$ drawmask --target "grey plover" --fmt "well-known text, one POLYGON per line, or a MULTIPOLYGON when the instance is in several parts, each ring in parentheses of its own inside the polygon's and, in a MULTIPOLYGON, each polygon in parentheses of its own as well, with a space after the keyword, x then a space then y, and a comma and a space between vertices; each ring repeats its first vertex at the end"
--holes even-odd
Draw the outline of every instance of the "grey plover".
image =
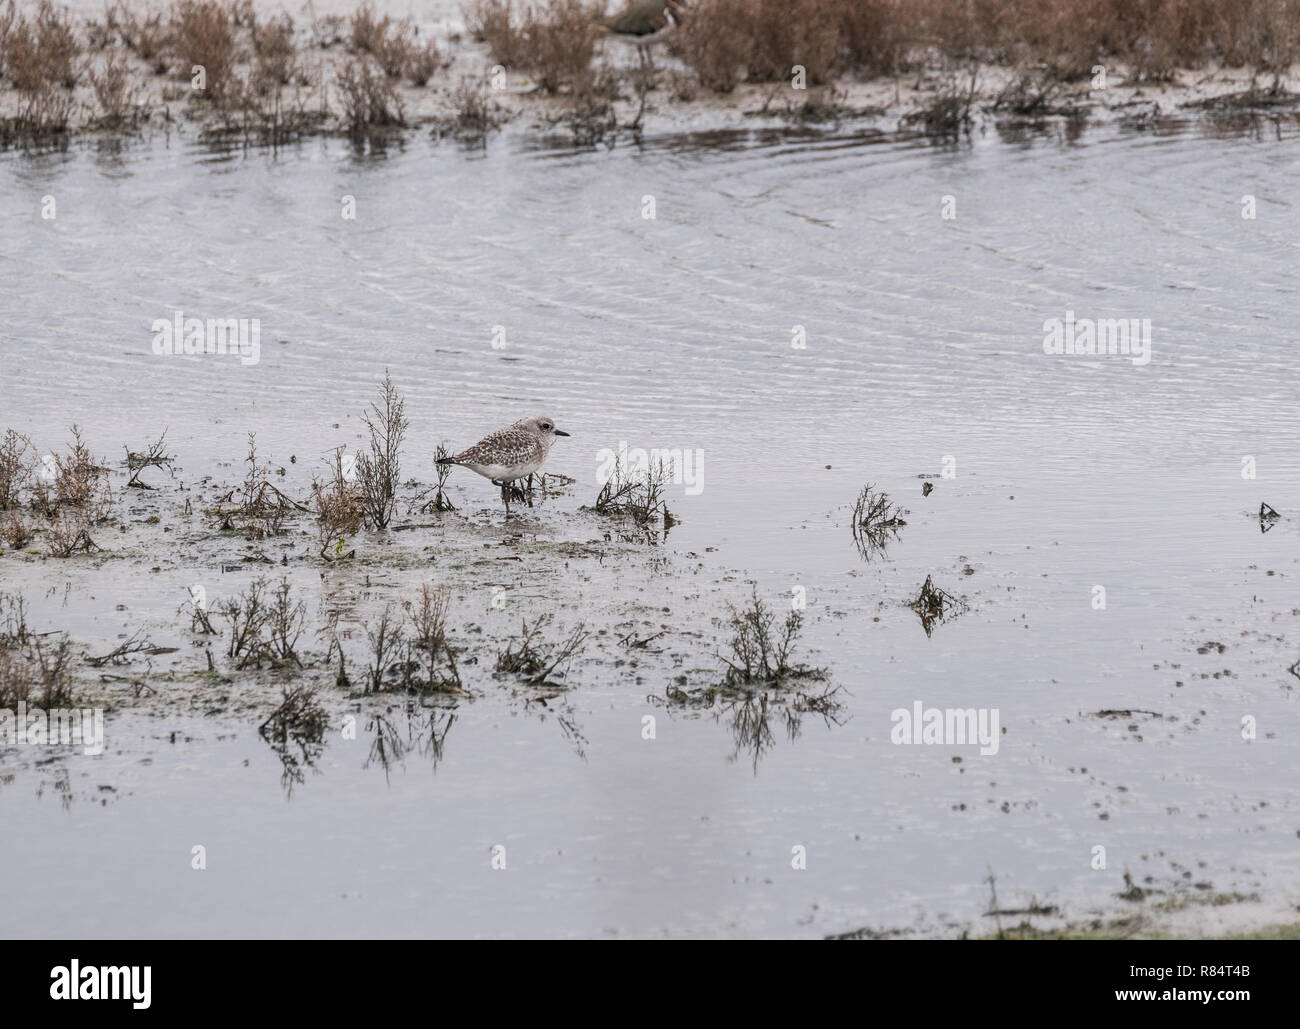
POLYGON ((507 512, 512 494, 517 500, 527 495, 512 484, 526 477, 531 487, 531 477, 546 461, 555 437, 570 435, 556 427, 553 419, 543 415, 523 419, 508 427, 491 433, 476 444, 460 453, 437 461, 441 465, 461 465, 487 478, 501 489, 507 512))
POLYGON ((649 47, 665 38, 677 29, 683 20, 686 8, 677 0, 642 0, 632 4, 614 16, 600 20, 595 26, 597 30, 634 45, 638 48, 643 65, 649 61, 649 47))

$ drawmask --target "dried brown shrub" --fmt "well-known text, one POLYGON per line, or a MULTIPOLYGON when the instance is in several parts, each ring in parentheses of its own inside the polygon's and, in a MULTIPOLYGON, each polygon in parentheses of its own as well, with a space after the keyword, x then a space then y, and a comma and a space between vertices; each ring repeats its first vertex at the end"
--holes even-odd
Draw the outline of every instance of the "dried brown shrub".
POLYGON ((328 463, 330 475, 325 480, 313 479, 312 486, 321 556, 328 557, 330 549, 334 549, 336 556, 343 556, 346 538, 361 529, 365 513, 364 499, 352 476, 348 474, 343 448, 337 448, 328 463))
POLYGON ((687 66, 694 72, 704 87, 719 93, 730 93, 738 85, 749 62, 752 44, 749 34, 744 28, 749 12, 749 0, 702 0, 699 4, 692 6, 681 31, 672 42, 673 49, 687 66))
POLYGON ((219 104, 239 90, 233 72, 236 59, 236 46, 229 8, 213 0, 181 0, 174 9, 172 15, 173 46, 182 63, 181 72, 186 77, 193 75, 196 67, 204 72, 204 89, 195 91, 219 104))
POLYGON ((9 549, 16 550, 24 549, 32 539, 34 534, 31 526, 26 522, 21 513, 15 510, 8 510, 0 519, 0 542, 9 549))
POLYGON ((508 0, 479 0, 464 11, 474 37, 487 42, 492 60, 508 68, 515 67, 532 72, 543 89, 552 93, 571 88, 581 88, 589 76, 597 35, 594 25, 602 13, 602 5, 582 0, 547 0, 515 9, 508 0))
POLYGON ((77 551, 89 552, 99 548, 88 535, 92 520, 86 511, 59 512, 47 520, 44 527, 44 539, 47 556, 59 558, 67 558, 77 551))
POLYGON ((405 73, 414 86, 424 86, 443 66, 443 60, 440 51, 432 40, 421 46, 413 46, 408 56, 405 73))
POLYGON ((279 86, 289 85, 299 73, 299 59, 294 40, 293 20, 286 14, 277 19, 254 24, 252 31, 252 37, 255 60, 252 82, 253 88, 262 93, 268 92, 279 86))
POLYGON ((71 429, 72 437, 67 454, 49 454, 36 466, 31 493, 32 506, 51 520, 68 507, 75 509, 90 523, 100 519, 113 498, 107 467, 104 461, 96 458, 82 438, 78 426, 74 424, 71 429))
POLYGON ((34 19, 30 21, 20 16, 13 20, 4 35, 4 66, 15 87, 22 92, 35 93, 52 86, 74 88, 79 78, 79 62, 82 50, 70 20, 47 0, 42 0, 34 19))
POLYGON ((18 17, 14 0, 6 0, 6 2, 0 5, 0 75, 4 69, 4 59, 6 51, 8 38, 18 17))
POLYGON ((400 127, 405 125, 404 106, 395 88, 385 75, 378 71, 365 56, 347 61, 338 72, 336 81, 343 107, 343 117, 348 134, 355 139, 367 137, 376 129, 400 127))
POLYGON ((441 692, 463 692, 457 661, 458 652, 449 642, 447 634, 447 615, 450 603, 450 592, 447 587, 434 588, 423 583, 418 603, 404 602, 403 606, 409 616, 411 631, 407 644, 409 659, 405 665, 404 685, 408 688, 441 692))
POLYGON ((838 20, 845 63, 859 72, 867 75, 892 74, 907 67, 909 49, 914 45, 920 26, 919 5, 908 0, 857 0, 840 5, 838 20))
POLYGON ((90 69, 88 74, 100 112, 100 122, 107 127, 119 127, 133 121, 138 115, 138 90, 131 80, 129 67, 124 57, 119 54, 111 54, 105 59, 101 70, 90 69))
POLYGON ((359 455, 356 466, 358 485, 363 502, 365 522, 374 529, 384 530, 395 515, 398 490, 400 485, 400 452, 409 423, 404 413, 404 400, 386 369, 385 378, 378 388, 379 396, 362 415, 370 440, 369 450, 359 455))
POLYGON ((841 36, 840 13, 843 8, 854 6, 844 0, 749 0, 746 20, 743 28, 733 25, 732 29, 750 35, 747 59, 749 81, 765 82, 791 80, 796 66, 805 68, 807 85, 818 85, 831 81, 841 68, 841 36))
POLYGON ((582 622, 577 623, 564 638, 549 640, 543 634, 553 624, 553 614, 547 613, 537 618, 531 626, 523 620, 520 634, 506 639, 504 648, 499 651, 494 671, 499 674, 513 675, 534 686, 555 685, 551 677, 558 672, 563 677, 562 670, 583 648, 590 635, 582 622))
POLYGON ((350 20, 348 41, 350 51, 354 53, 368 53, 373 54, 380 39, 386 35, 391 25, 391 19, 386 15, 381 18, 377 15, 373 4, 368 2, 360 5, 353 13, 350 20))
POLYGON ((32 479, 36 458, 35 447, 28 437, 9 428, 0 442, 0 510, 15 508, 21 503, 21 495, 32 479))
POLYGON ((52 641, 33 637, 20 649, 0 649, 0 708, 14 709, 20 701, 46 710, 71 706, 74 701, 71 648, 67 636, 60 636, 52 641))
POLYGON ((523 67, 527 45, 523 28, 515 17, 511 0, 475 0, 462 11, 474 41, 487 44, 492 61, 505 67, 523 67))
POLYGON ((173 22, 158 12, 139 15, 124 3, 115 9, 113 17, 125 45, 150 66, 156 75, 166 73, 169 63, 169 52, 172 42, 173 22))
POLYGON ((408 21, 393 23, 388 30, 376 39, 372 53, 376 61, 388 77, 395 79, 400 78, 413 58, 417 49, 414 43, 414 28, 408 21))
POLYGON ((530 8, 525 30, 529 45, 528 62, 542 88, 550 92, 557 92, 564 87, 582 84, 588 76, 595 47, 595 32, 590 28, 600 13, 599 8, 579 0, 548 0, 547 5, 530 8))
MULTIPOLYGON (((500 127, 507 120, 507 113, 491 97, 490 92, 483 83, 463 78, 451 97, 453 112, 439 127, 439 131, 467 140, 480 140, 500 127)), ((438 457, 449 456, 443 451, 438 457)))

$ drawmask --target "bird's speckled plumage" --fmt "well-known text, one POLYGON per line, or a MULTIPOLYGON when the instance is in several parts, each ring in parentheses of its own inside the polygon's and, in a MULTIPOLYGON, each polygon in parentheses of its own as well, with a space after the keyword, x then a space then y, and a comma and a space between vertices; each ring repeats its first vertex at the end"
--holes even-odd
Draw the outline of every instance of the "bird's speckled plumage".
POLYGON ((547 459, 552 444, 557 435, 569 435, 555 427, 554 421, 544 415, 520 420, 513 425, 493 432, 471 447, 449 458, 442 459, 439 463, 462 465, 498 483, 505 483, 529 476, 536 472, 547 459))
POLYGON ((453 457, 453 463, 470 465, 474 464, 515 466, 544 461, 548 450, 537 435, 520 428, 511 427, 493 432, 472 447, 453 457))

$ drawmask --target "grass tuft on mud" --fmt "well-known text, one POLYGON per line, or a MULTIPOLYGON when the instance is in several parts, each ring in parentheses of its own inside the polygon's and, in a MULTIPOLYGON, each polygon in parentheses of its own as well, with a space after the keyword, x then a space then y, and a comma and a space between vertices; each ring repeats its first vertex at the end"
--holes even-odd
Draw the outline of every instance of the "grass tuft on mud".
POLYGON ((792 609, 778 626, 775 613, 758 595, 755 586, 749 603, 740 609, 730 604, 728 626, 732 635, 718 655, 726 667, 722 687, 729 690, 748 689, 755 687, 783 687, 793 682, 825 679, 825 670, 793 662, 792 651, 802 628, 803 613, 792 609))
POLYGON ((565 637, 548 641, 544 635, 554 621, 553 615, 547 613, 538 617, 530 627, 527 618, 523 619, 520 633, 507 639, 504 646, 498 653, 495 670, 498 674, 514 676, 532 686, 555 686, 554 675, 563 678, 563 669, 583 648, 590 634, 580 621, 565 637))

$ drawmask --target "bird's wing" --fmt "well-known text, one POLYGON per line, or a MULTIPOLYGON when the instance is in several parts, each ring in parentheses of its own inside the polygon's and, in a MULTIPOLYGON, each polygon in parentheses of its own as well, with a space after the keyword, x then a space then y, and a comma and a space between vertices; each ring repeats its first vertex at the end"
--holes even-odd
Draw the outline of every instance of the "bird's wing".
POLYGON ((476 444, 455 457, 456 463, 469 464, 493 464, 514 465, 523 464, 540 456, 540 443, 534 435, 524 430, 509 428, 492 433, 476 444))
POLYGON ((650 35, 664 28, 668 23, 665 5, 657 0, 653 2, 635 4, 604 23, 608 28, 617 33, 637 36, 650 35))

